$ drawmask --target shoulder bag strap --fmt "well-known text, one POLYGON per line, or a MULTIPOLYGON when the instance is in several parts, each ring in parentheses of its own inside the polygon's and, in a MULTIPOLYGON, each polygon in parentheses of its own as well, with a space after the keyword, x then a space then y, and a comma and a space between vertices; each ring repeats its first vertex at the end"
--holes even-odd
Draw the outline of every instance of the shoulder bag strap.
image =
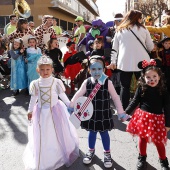
POLYGON ((150 55, 148 50, 146 48, 141 41, 134 32, 130 29, 130 30, 137 39, 141 44, 149 55, 150 55))

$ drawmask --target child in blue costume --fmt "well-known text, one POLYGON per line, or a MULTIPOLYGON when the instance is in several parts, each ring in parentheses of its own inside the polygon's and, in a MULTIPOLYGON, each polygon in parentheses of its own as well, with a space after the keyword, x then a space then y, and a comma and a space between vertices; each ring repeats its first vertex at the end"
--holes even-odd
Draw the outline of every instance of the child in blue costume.
POLYGON ((39 47, 38 48, 36 44, 37 44, 36 38, 32 36, 28 39, 28 44, 29 46, 26 51, 26 58, 27 68, 28 84, 28 88, 30 84, 33 80, 35 80, 39 78, 39 74, 36 72, 37 62, 41 55, 43 54, 41 54, 41 50, 39 47))
MULTIPOLYGON (((93 114, 91 118, 89 120, 81 122, 81 127, 86 130, 89 131, 88 141, 88 145, 89 149, 84 158, 83 161, 84 164, 90 164, 95 153, 95 149, 96 137, 98 132, 100 133, 104 150, 104 165, 107 169, 108 168, 112 167, 112 162, 110 150, 110 137, 108 131, 112 130, 114 127, 113 118, 110 106, 110 95, 113 100, 115 105, 118 112, 118 117, 123 121, 127 120, 130 117, 126 114, 125 114, 121 104, 120 99, 116 92, 112 83, 107 77, 104 83, 100 88, 93 99, 92 98, 93 110, 93 114)), ((84 81, 80 88, 76 93, 72 99, 70 105, 69 111, 71 112, 71 110, 76 102, 76 100, 84 95, 87 97, 91 93, 95 86, 96 81, 104 74, 105 63, 104 59, 101 56, 95 55, 90 58, 89 65, 89 67, 91 75, 91 77, 90 77, 84 81)))
POLYGON ((19 94, 19 89, 24 89, 28 87, 27 80, 26 70, 26 66, 23 54, 24 52, 23 43, 22 39, 18 38, 19 39, 14 39, 12 46, 12 48, 8 53, 11 58, 11 75, 10 86, 13 91, 14 89, 14 93, 13 95, 15 96, 19 94))

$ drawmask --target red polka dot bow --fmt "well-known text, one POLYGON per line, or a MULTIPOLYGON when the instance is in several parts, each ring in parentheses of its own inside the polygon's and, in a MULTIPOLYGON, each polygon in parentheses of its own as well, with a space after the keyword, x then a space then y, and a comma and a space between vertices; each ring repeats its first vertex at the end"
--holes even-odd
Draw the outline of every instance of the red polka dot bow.
POLYGON ((142 68, 146 68, 148 66, 156 66, 156 61, 152 59, 151 58, 150 62, 148 62, 145 60, 143 60, 142 64, 142 68))

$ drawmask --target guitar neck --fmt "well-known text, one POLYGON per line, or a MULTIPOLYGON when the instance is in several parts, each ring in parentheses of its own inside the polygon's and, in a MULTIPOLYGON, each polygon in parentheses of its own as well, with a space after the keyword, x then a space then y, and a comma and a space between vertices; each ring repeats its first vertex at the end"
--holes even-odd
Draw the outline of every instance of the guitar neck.
POLYGON ((82 114, 88 105, 93 99, 96 94, 100 88, 102 86, 98 83, 97 83, 90 94, 85 102, 80 109, 79 112, 81 112, 81 114, 82 114))

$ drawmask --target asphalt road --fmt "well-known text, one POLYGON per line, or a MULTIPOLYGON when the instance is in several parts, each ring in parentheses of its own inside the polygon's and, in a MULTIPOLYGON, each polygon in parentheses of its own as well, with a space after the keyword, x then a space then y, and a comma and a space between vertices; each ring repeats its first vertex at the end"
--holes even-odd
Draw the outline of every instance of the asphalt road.
MULTIPOLYGON (((0 170, 24 170, 22 159, 22 155, 28 140, 27 137, 27 109, 30 97, 25 95, 23 90, 17 97, 11 97, 12 92, 8 89, 6 90, 0 90, 0 170)), ((113 166, 110 170, 135 170, 138 154, 137 142, 137 138, 132 138, 132 136, 125 132, 127 122, 123 123, 117 120, 117 116, 113 114, 115 125, 115 129, 110 132, 111 144, 111 153, 113 160, 113 166)), ((79 129, 77 131, 79 136, 80 146, 80 156, 71 167, 67 168, 64 166, 58 170, 101 170, 105 169, 103 163, 103 148, 100 136, 97 136, 96 149, 96 153, 94 158, 91 164, 87 166, 82 163, 82 159, 88 148, 87 141, 88 134, 85 130, 79 129)), ((160 165, 158 161, 158 155, 155 147, 153 144, 149 144, 147 150, 148 158, 147 156, 148 166, 148 170, 160 170, 160 165)), ((170 160, 170 133, 168 133, 168 143, 166 147, 168 160, 170 160)))

